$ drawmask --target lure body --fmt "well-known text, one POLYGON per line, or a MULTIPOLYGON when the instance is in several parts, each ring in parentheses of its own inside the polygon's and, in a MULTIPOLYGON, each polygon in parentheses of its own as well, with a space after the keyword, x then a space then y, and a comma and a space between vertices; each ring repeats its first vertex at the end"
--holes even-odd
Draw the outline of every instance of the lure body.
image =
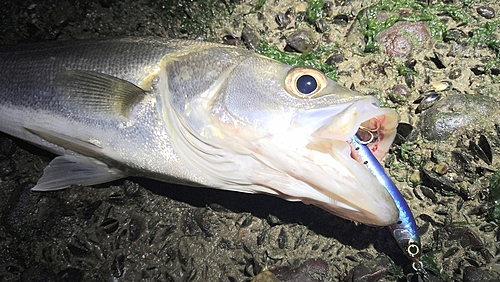
POLYGON ((384 169, 372 153, 369 147, 364 144, 356 134, 351 139, 351 145, 353 146, 352 157, 365 166, 387 190, 392 197, 399 211, 399 217, 397 222, 389 226, 389 228, 398 245, 409 259, 416 263, 421 253, 421 247, 420 238, 414 217, 409 207, 404 198, 392 180, 386 173, 384 169))

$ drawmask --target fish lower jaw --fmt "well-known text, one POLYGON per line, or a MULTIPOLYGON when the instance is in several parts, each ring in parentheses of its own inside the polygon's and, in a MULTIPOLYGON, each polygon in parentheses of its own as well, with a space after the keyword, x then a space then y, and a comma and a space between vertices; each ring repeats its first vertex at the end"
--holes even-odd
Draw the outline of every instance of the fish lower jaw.
POLYGON ((350 145, 346 141, 318 139, 307 144, 306 148, 288 148, 272 146, 272 144, 283 143, 283 142, 266 142, 253 151, 259 162, 272 169, 265 173, 252 173, 252 179, 255 184, 271 187, 275 194, 292 201, 300 201, 317 206, 338 216, 372 226, 385 226, 394 222, 396 216, 394 203, 387 192, 376 180, 366 168, 351 157, 350 145), (267 176, 257 178, 256 175, 267 176), (269 174, 273 171, 273 175, 269 174))

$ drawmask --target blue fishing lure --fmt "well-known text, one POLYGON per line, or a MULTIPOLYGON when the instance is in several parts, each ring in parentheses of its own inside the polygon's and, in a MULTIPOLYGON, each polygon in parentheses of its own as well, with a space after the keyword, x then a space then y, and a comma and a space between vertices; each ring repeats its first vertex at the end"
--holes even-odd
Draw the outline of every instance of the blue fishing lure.
POLYGON ((361 141, 357 135, 354 135, 351 139, 351 143, 353 147, 352 155, 356 160, 364 165, 388 191, 392 197, 399 211, 399 217, 397 222, 389 226, 389 228, 398 245, 404 253, 413 263, 413 268, 418 272, 423 272, 423 266, 419 259, 421 252, 420 236, 419 236, 415 220, 411 211, 404 198, 392 180, 386 173, 384 169, 373 154, 368 146, 366 146, 367 142, 361 141))

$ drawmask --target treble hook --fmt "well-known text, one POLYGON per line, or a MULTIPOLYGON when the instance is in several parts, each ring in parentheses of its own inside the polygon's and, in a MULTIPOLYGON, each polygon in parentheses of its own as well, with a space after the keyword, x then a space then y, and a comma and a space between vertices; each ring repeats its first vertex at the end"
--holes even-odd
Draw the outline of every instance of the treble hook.
POLYGON ((428 274, 423 265, 422 261, 418 260, 414 261, 413 260, 412 267, 415 271, 416 274, 420 277, 421 277, 424 282, 431 282, 430 278, 428 274))

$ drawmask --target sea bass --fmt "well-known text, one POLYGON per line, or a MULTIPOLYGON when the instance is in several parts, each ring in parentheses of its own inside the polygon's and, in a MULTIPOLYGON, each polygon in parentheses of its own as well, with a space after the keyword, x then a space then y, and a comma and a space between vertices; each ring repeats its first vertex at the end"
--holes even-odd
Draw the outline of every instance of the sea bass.
POLYGON ((166 182, 251 193, 265 193, 318 206, 338 216, 374 226, 391 226, 398 218, 399 212, 391 196, 370 171, 351 156, 350 138, 361 128, 376 133, 377 138, 367 146, 379 160, 387 153, 395 135, 398 117, 394 110, 379 107, 377 98, 365 96, 341 86, 313 68, 289 66, 243 49, 211 43, 150 38, 123 38, 65 43, 58 42, 23 47, 5 48, 0 53, 0 131, 27 141, 59 155, 47 166, 33 191, 47 191, 61 189, 74 185, 94 185, 129 176, 148 177, 166 182))

